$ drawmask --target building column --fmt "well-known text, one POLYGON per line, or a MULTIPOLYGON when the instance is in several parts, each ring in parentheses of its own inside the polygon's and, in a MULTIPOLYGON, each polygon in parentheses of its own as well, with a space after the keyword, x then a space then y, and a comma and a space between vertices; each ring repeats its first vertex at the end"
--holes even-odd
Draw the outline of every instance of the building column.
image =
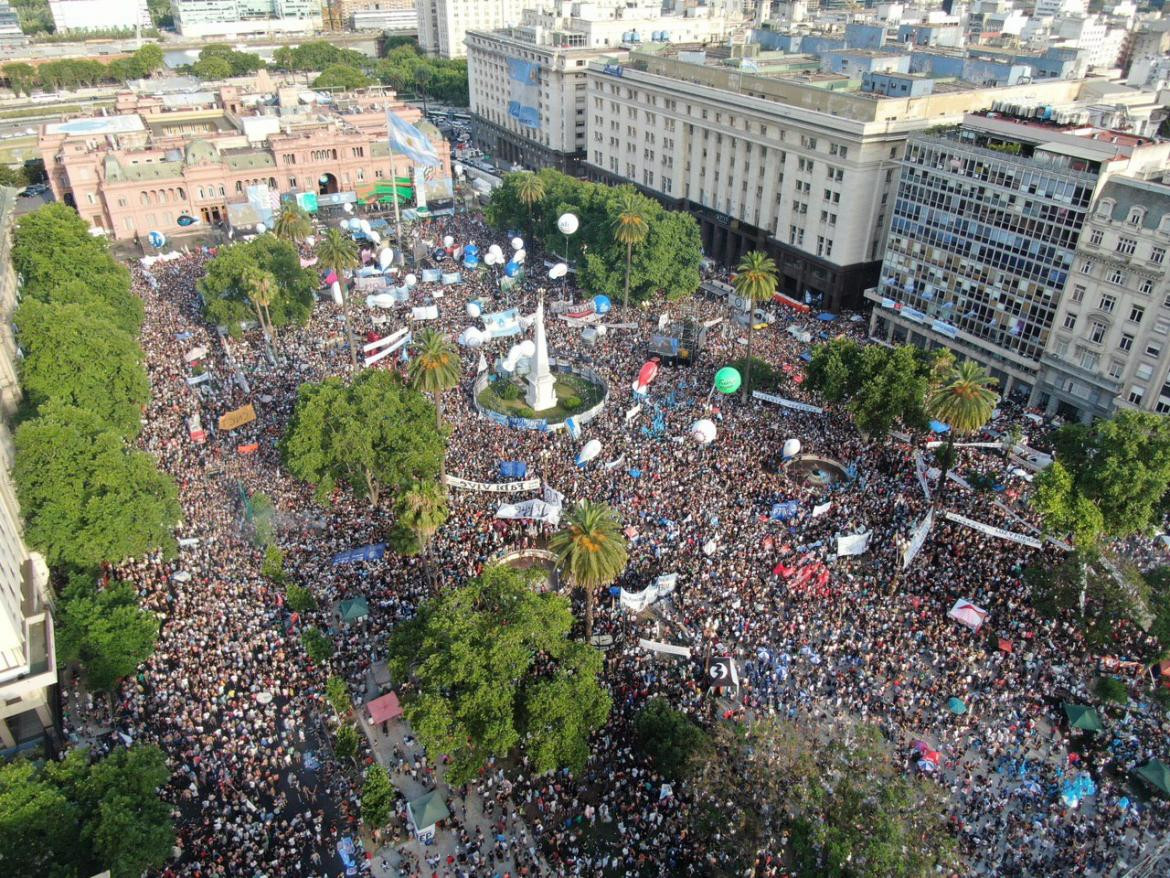
POLYGON ((54 726, 54 720, 51 709, 47 703, 41 701, 34 709, 43 729, 48 730, 54 726))
POLYGON ((1001 390, 1001 399, 1007 399, 1015 385, 1015 380, 1014 376, 1008 374, 1001 390))
POLYGON ((16 742, 7 725, 7 719, 0 719, 0 742, 6 749, 16 747, 16 742))

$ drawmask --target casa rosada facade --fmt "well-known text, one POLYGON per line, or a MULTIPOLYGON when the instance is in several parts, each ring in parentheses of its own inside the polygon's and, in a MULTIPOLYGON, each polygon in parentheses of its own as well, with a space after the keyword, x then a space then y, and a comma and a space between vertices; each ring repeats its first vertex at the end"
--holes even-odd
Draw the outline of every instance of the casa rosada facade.
POLYGON ((204 100, 205 106, 171 109, 176 102, 129 94, 120 95, 114 114, 47 124, 40 131, 39 146, 56 200, 72 205, 89 224, 116 239, 133 239, 155 230, 169 236, 189 226, 226 222, 229 204, 248 202, 249 187, 264 186, 279 196, 306 193, 341 196, 383 180, 412 174, 411 160, 390 153, 385 114, 388 108, 416 126, 431 140, 444 163, 441 173, 450 178, 450 148, 436 128, 421 120, 421 112, 398 101, 392 92, 338 96, 325 103, 313 102, 314 93, 281 88, 275 103, 250 101, 230 87, 218 92, 187 96, 190 101, 204 100))

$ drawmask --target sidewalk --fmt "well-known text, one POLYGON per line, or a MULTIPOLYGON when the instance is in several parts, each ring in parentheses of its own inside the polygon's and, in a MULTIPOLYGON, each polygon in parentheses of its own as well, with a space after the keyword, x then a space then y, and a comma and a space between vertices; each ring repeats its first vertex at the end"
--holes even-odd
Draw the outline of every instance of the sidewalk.
MULTIPOLYGON (((498 808, 494 816, 485 814, 482 796, 471 785, 466 800, 445 782, 445 767, 427 762, 432 769, 430 776, 420 771, 418 781, 410 776, 414 756, 422 757, 425 751, 404 718, 389 722, 387 734, 370 724, 361 705, 356 710, 360 727, 365 734, 377 761, 387 769, 392 784, 408 801, 436 788, 444 798, 452 815, 445 826, 438 828, 431 844, 425 846, 413 838, 403 845, 387 844, 375 852, 371 864, 374 878, 397 878, 401 858, 397 849, 404 848, 413 858, 409 874, 427 876, 433 873, 443 878, 453 878, 460 869, 477 876, 517 876, 523 874, 517 867, 512 848, 517 844, 526 850, 535 843, 518 810, 509 802, 502 813, 498 808), (470 859, 463 863, 458 862, 460 826, 474 842, 477 827, 484 837, 479 867, 472 866, 470 859), (491 860, 490 853, 498 834, 495 822, 502 817, 512 828, 506 835, 508 851, 503 859, 491 860), (408 769, 398 772, 393 750, 396 746, 406 755, 408 769), (425 858, 438 856, 440 861, 436 867, 428 866, 425 858), (407 735, 413 737, 410 745, 404 741, 407 735), (454 858, 453 865, 447 865, 448 856, 454 858)), ((554 872, 537 852, 538 869, 528 869, 528 875, 554 876, 554 872)))

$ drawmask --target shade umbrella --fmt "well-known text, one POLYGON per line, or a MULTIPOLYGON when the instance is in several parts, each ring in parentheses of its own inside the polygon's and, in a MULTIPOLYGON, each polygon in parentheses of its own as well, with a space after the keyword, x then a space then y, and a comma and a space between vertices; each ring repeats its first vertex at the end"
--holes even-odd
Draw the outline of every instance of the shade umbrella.
POLYGON ((948 701, 948 707, 951 712, 957 715, 964 714, 967 710, 967 706, 964 701, 956 697, 951 697, 948 701))
POLYGON ((1070 728, 1096 732, 1102 731, 1103 727, 1096 710, 1090 707, 1063 702, 1062 706, 1068 719, 1070 728))
POLYGON ((1170 795, 1170 769, 1159 760, 1155 758, 1135 770, 1135 774, 1156 789, 1165 795, 1170 795))

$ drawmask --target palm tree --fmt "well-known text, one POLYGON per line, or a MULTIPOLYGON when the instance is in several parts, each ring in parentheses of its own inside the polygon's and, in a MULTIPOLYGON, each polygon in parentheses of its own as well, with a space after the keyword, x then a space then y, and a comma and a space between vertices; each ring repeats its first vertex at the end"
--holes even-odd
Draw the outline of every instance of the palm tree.
POLYGON ((633 191, 626 189, 621 194, 619 205, 620 212, 613 223, 615 240, 626 246, 627 254, 623 302, 623 309, 628 307, 633 246, 642 245, 649 233, 649 227, 633 191))
MULTIPOLYGON (((545 197, 546 192, 544 180, 532 171, 521 174, 516 189, 518 198, 525 206, 531 216, 535 205, 545 197)), ((535 220, 529 228, 536 228, 535 220)))
POLYGON ((428 482, 414 484, 398 498, 398 522, 400 526, 409 530, 414 537, 420 552, 424 554, 433 536, 447 519, 448 512, 446 493, 441 482, 428 482))
MULTIPOLYGON (((358 265, 357 249, 352 239, 342 234, 339 229, 329 229, 318 244, 317 255, 324 265, 332 269, 337 276, 339 285, 344 283, 343 272, 358 265)), ((348 302, 343 293, 342 310, 349 351, 353 370, 356 372, 358 367, 355 342, 352 334, 348 310, 348 302)))
POLYGON ((928 417, 950 426, 936 498, 940 500, 945 492, 947 473, 951 463, 956 434, 967 434, 979 429, 989 421, 1000 397, 992 388, 997 382, 982 366, 972 360, 964 360, 956 365, 934 385, 928 393, 925 404, 928 417))
POLYGON ((277 281, 272 273, 258 268, 252 268, 244 273, 243 280, 245 291, 255 310, 262 330, 272 339, 276 338, 275 328, 272 322, 270 314, 270 305, 277 292, 277 281))
POLYGON ((308 216, 302 208, 294 202, 290 201, 281 206, 274 225, 274 233, 280 238, 291 242, 299 246, 310 234, 312 230, 312 224, 308 216))
POLYGON ((561 530, 552 536, 549 545, 573 584, 584 591, 585 603, 585 634, 587 639, 592 636, 594 608, 597 590, 611 583, 621 574, 627 562, 628 548, 616 511, 607 504, 583 500, 576 504, 567 517, 561 530))
POLYGON ((437 428, 442 428, 442 394, 458 385, 461 375, 461 366, 457 350, 446 336, 434 330, 428 329, 422 331, 414 342, 416 353, 408 366, 411 385, 420 392, 431 394, 435 403, 437 428))
POLYGON ((752 347, 754 312, 756 304, 771 300, 776 292, 778 277, 778 269, 773 259, 760 251, 752 251, 745 254, 738 268, 733 284, 739 296, 748 300, 749 308, 747 328, 748 336, 747 355, 745 373, 743 377, 741 401, 746 402, 751 381, 752 347))

